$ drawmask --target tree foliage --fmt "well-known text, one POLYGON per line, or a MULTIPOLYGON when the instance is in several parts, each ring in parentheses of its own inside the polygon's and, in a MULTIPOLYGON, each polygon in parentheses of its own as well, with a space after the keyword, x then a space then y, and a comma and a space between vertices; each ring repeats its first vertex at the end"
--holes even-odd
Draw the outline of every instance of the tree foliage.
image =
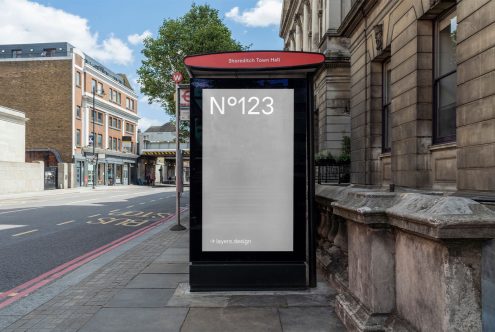
POLYGON ((165 19, 156 38, 150 37, 144 40, 144 47, 142 51, 144 58, 138 72, 141 90, 148 98, 149 103, 156 102, 160 103, 167 113, 173 116, 175 115, 175 103, 174 99, 175 85, 171 78, 172 74, 177 71, 181 72, 184 77, 183 83, 189 82, 183 62, 183 58, 188 55, 226 51, 233 51, 246 50, 247 48, 232 38, 231 32, 223 23, 219 16, 218 10, 212 8, 208 5, 199 5, 193 4, 190 10, 183 16, 176 19, 165 19))

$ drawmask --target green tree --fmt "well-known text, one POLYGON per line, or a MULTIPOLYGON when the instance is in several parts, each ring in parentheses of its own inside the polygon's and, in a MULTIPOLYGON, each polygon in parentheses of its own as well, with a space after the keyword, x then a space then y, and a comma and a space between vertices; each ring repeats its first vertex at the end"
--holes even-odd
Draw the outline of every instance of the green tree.
POLYGON ((193 4, 190 10, 183 16, 176 19, 165 19, 156 38, 150 37, 144 40, 144 47, 142 51, 144 58, 138 72, 141 90, 148 98, 149 103, 155 102, 160 103, 167 113, 174 117, 175 113, 175 103, 174 98, 175 84, 171 79, 172 74, 177 71, 181 72, 184 76, 183 84, 189 82, 182 59, 188 55, 226 51, 237 51, 249 49, 232 38, 231 32, 223 23, 219 16, 218 10, 212 8, 208 5, 199 5, 193 4))

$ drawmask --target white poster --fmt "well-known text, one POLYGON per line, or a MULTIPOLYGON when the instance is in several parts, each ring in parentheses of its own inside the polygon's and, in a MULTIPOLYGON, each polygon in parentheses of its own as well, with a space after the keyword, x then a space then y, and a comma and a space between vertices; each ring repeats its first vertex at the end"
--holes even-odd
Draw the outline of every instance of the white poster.
POLYGON ((293 251, 293 187, 294 93, 293 89, 203 89, 203 105, 202 216, 202 251, 293 251))

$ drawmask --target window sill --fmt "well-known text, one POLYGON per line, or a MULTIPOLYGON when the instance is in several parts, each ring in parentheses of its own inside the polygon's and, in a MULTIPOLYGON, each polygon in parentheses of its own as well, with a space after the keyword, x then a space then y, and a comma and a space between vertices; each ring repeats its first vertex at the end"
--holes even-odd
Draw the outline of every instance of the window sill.
POLYGON ((455 142, 450 142, 446 143, 443 143, 431 145, 429 148, 430 152, 432 151, 445 150, 452 149, 456 149, 457 147, 457 143, 455 142))
POLYGON ((379 159, 390 158, 391 156, 391 152, 384 152, 378 155, 379 159))

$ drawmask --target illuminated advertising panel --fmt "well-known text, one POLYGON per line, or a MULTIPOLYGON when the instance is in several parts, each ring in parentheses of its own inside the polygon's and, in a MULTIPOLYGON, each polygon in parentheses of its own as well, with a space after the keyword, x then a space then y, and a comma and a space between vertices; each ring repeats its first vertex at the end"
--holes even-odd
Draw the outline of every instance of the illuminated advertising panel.
POLYGON ((294 89, 203 89, 202 108, 202 246, 202 251, 266 251, 285 252, 294 250, 293 236, 294 174, 294 89))

